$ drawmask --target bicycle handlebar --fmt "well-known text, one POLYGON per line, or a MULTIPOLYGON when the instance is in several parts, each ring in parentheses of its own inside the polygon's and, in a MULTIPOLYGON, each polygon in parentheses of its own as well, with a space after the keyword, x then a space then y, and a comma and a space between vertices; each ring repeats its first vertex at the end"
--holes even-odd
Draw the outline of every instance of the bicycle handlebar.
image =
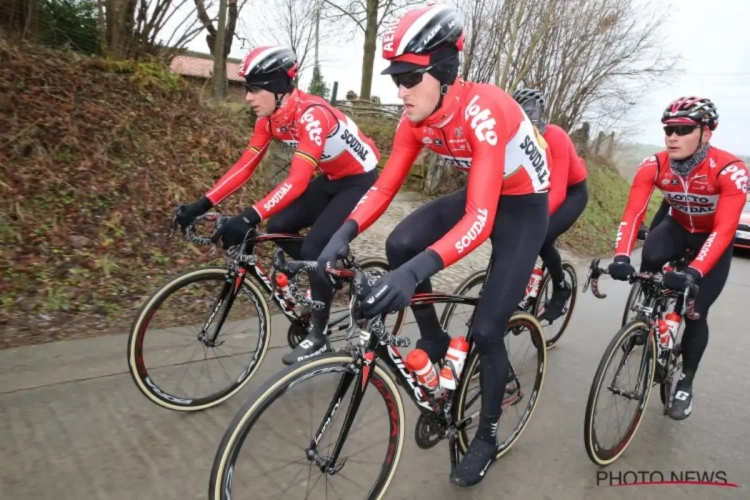
MULTIPOLYGON (((216 245, 212 243, 210 237, 204 237, 196 235, 196 222, 203 221, 216 222, 215 230, 225 223, 232 216, 223 215, 217 212, 208 212, 195 218, 193 222, 185 229, 185 236, 187 240, 194 244, 206 246, 213 245, 212 253, 216 252, 216 245)), ((226 254, 238 262, 248 262, 253 258, 252 254, 248 254, 243 251, 246 242, 256 234, 256 229, 251 229, 245 237, 245 244, 233 246, 226 250, 226 254)), ((178 226, 176 216, 172 221, 171 229, 169 237, 173 235, 178 226)))
MULTIPOLYGON (((673 295, 675 292, 684 294, 683 312, 689 319, 694 320, 700 319, 700 314, 694 311, 695 298, 699 291, 699 286, 695 283, 689 282, 683 291, 669 289, 663 285, 663 273, 637 272, 628 277, 628 282, 632 284, 637 281, 646 282, 660 286, 660 292, 664 295, 673 295)), ((600 259, 594 259, 590 264, 586 282, 583 287, 582 292, 585 293, 590 283, 593 296, 600 299, 607 298, 606 294, 599 292, 598 285, 598 279, 603 274, 610 274, 608 270, 598 266, 600 259)))

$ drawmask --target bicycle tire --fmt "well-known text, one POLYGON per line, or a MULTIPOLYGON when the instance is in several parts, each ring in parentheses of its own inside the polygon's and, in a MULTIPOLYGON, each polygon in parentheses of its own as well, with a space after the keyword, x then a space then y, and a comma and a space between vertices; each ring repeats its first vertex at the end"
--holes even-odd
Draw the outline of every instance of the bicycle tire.
MULTIPOLYGON (((478 284, 483 284, 486 274, 486 270, 479 270, 472 273, 463 280, 454 290, 451 295, 463 296, 466 292, 468 290, 478 284)), ((456 303, 449 303, 444 308, 440 320, 441 327, 447 331, 447 322, 453 314, 457 305, 456 303)))
MULTIPOLYGON (((296 322, 292 322, 289 327, 287 333, 287 344, 293 349, 306 337, 307 333, 306 326, 302 323, 296 322)), ((376 267, 387 271, 390 270, 390 266, 385 258, 381 257, 368 257, 359 261, 359 267, 366 272, 368 267, 376 267)), ((396 323, 392 333, 394 335, 398 335, 403 325, 406 311, 405 309, 397 313, 396 323)), ((339 341, 344 339, 344 334, 333 334, 330 338, 331 342, 339 341)), ((385 316, 390 317, 391 315, 385 316)))
POLYGON ((172 396, 157 386, 148 375, 148 370, 143 360, 143 341, 151 319, 166 299, 183 287, 199 281, 215 280, 224 282, 228 273, 226 268, 214 266, 186 270, 157 288, 141 307, 131 327, 127 347, 128 368, 132 379, 142 394, 155 404, 169 410, 194 412, 204 410, 218 405, 229 399, 247 384, 263 361, 269 346, 271 330, 269 307, 262 292, 252 279, 246 276, 243 281, 242 289, 251 299, 257 309, 259 322, 261 326, 256 353, 247 369, 227 388, 210 396, 193 400, 172 396))
POLYGON ((635 301, 638 294, 642 292, 642 286, 640 281, 636 281, 632 286, 628 296, 623 314, 621 326, 625 326, 628 322, 633 320, 636 318, 628 318, 629 311, 631 311, 635 301))
POLYGON ((656 345, 650 332, 648 324, 641 320, 633 320, 620 329, 610 342, 604 353, 598 366, 591 386, 587 402, 584 420, 584 442, 587 454, 592 462, 600 466, 607 466, 616 461, 629 446, 640 425, 651 394, 656 366, 656 345), (631 336, 632 332, 639 329, 646 331, 648 345, 643 354, 652 358, 646 362, 647 372, 644 387, 644 395, 627 431, 620 442, 615 445, 611 450, 606 450, 608 456, 600 456, 600 450, 594 434, 594 411, 603 383, 604 376, 611 361, 626 339, 631 336))
MULTIPOLYGON (((510 437, 503 442, 498 444, 498 451, 496 455, 497 460, 507 453, 520 437, 530 421, 539 401, 546 372, 546 350, 542 328, 536 318, 528 313, 516 312, 509 320, 505 335, 512 329, 522 325, 528 327, 531 334, 536 340, 532 340, 532 344, 537 348, 538 359, 535 379, 531 394, 527 394, 529 405, 510 437)), ((475 348, 467 358, 465 371, 457 389, 457 399, 455 420, 459 421, 465 418, 464 406, 469 388, 470 382, 474 377, 473 372, 477 370, 479 356, 475 348)), ((457 444, 462 455, 466 453, 470 442, 465 428, 458 432, 457 444)))
MULTIPOLYGON (((569 304, 568 309, 564 317, 561 329, 557 334, 550 338, 545 337, 547 350, 553 348, 566 330, 571 319, 576 304, 578 291, 577 280, 577 274, 573 265, 568 261, 562 261, 563 274, 568 273, 571 280, 571 296, 569 299, 569 304)), ((547 270, 543 279, 540 285, 538 294, 535 299, 534 312, 535 317, 539 318, 539 309, 544 305, 540 299, 546 286, 551 283, 551 275, 547 270)), ((557 322, 560 318, 553 320, 557 322)))
MULTIPOLYGON (((235 462, 245 438, 255 422, 270 405, 296 382, 315 377, 315 372, 326 373, 339 370, 343 372, 355 360, 353 356, 340 352, 333 352, 320 355, 293 365, 280 371, 255 392, 237 413, 225 432, 216 453, 210 474, 209 491, 209 500, 227 500, 226 492, 227 482, 231 482, 231 474, 227 471, 233 471, 235 462)), ((378 364, 373 364, 370 382, 379 391, 387 390, 390 398, 389 416, 396 419, 394 432, 394 420, 391 421, 391 437, 396 439, 391 456, 391 464, 385 463, 377 482, 366 498, 370 500, 378 500, 382 499, 396 472, 403 447, 405 413, 401 396, 396 382, 391 374, 378 364)))

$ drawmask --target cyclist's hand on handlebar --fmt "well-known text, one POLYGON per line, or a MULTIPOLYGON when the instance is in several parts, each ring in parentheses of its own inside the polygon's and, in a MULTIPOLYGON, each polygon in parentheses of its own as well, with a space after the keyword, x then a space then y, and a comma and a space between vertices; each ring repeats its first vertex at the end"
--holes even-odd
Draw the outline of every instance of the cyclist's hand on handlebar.
POLYGON ((331 268, 335 267, 337 260, 348 257, 350 252, 349 245, 352 238, 357 235, 356 223, 352 226, 353 221, 347 221, 336 231, 320 254, 317 261, 318 265, 318 272, 323 279, 333 282, 333 278, 326 272, 326 268, 331 268))
POLYGON ((612 263, 609 264, 608 268, 608 272, 613 279, 622 281, 626 281, 630 276, 636 272, 634 267, 630 263, 630 258, 626 256, 617 256, 612 263))
POLYGON ((185 233, 187 227, 188 227, 194 222, 196 218, 208 212, 213 206, 212 202, 206 197, 204 196, 195 202, 178 206, 175 216, 177 222, 180 226, 183 233, 185 233))
POLYGON ((678 291, 683 291, 687 286, 696 282, 700 277, 700 273, 692 268, 688 267, 680 272, 666 272, 663 276, 663 285, 667 288, 678 291))
POLYGON ((414 294, 417 283, 417 278, 407 266, 402 266, 395 270, 387 273, 376 281, 370 293, 365 299, 362 305, 361 311, 364 317, 368 318, 372 318, 384 313, 395 312, 405 308, 409 303, 411 298, 414 294))
POLYGON ((242 212, 241 214, 230 218, 218 228, 216 230, 211 237, 211 242, 215 244, 221 239, 225 250, 233 246, 240 245, 244 242, 248 232, 256 227, 260 220, 259 214, 251 207, 242 212))

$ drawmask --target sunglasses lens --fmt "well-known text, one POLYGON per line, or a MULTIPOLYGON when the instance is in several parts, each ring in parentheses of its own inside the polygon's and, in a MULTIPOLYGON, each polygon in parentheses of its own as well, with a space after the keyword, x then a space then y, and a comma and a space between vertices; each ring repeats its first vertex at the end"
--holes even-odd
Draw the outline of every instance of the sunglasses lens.
POLYGON ((417 85, 422 81, 423 73, 421 72, 407 72, 409 73, 404 73, 393 75, 392 74, 392 78, 397 87, 399 86, 403 86, 408 89, 409 89, 417 85))
POLYGON ((670 136, 675 133, 679 136, 685 136, 690 134, 698 127, 691 125, 676 125, 672 126, 664 126, 665 135, 670 136))

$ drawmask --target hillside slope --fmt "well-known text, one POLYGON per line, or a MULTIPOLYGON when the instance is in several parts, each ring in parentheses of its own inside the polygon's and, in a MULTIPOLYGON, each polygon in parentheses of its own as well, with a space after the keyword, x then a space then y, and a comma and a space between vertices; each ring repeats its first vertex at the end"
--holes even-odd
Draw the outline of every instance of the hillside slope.
MULTIPOLYGON (((0 343, 9 343, 15 334, 39 336, 38 342, 76 334, 78 329, 95 330, 131 311, 173 267, 205 257, 178 238, 166 241, 166 228, 177 204, 192 200, 233 162, 246 143, 250 124, 246 113, 228 113, 201 105, 183 81, 157 65, 112 62, 29 46, 9 45, 0 38, 0 242, 1 328, 5 333, 0 343)), ((249 203, 252 194, 246 190, 223 208, 249 203)))

